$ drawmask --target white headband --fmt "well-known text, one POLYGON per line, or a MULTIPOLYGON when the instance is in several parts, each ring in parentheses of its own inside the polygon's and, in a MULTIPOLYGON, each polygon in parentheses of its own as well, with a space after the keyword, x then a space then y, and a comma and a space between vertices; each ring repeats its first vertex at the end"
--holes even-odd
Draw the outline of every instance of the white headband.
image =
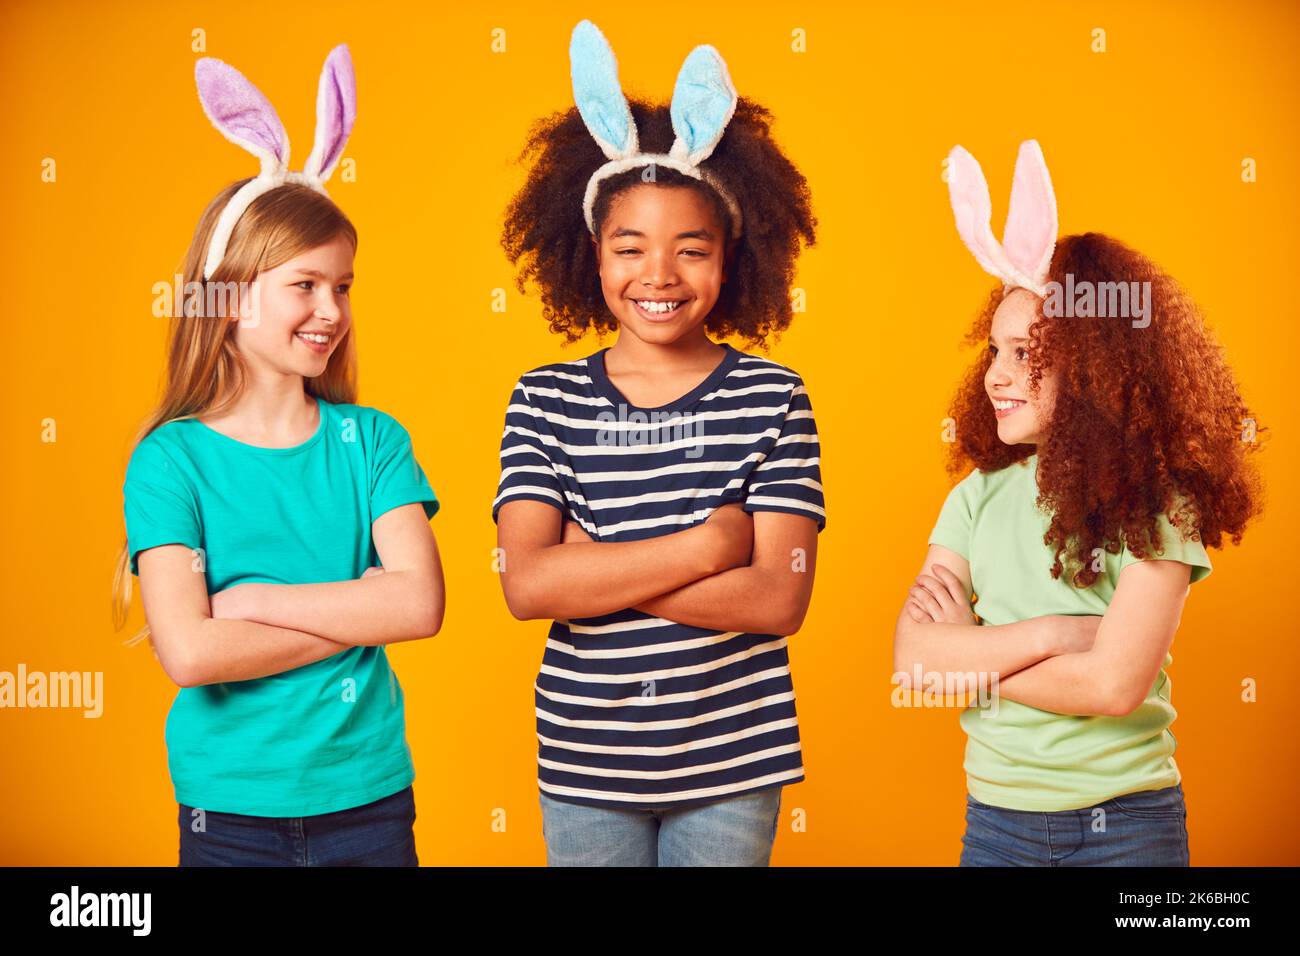
POLYGON ((587 128, 609 161, 596 170, 588 181, 583 200, 584 217, 589 230, 594 234, 593 206, 600 182, 619 173, 642 166, 664 166, 709 185, 720 196, 731 218, 733 239, 741 234, 743 222, 739 205, 721 183, 699 164, 712 154, 734 113, 738 96, 721 55, 710 45, 697 46, 685 59, 675 85, 670 111, 675 140, 668 154, 639 153, 637 130, 629 106, 619 84, 616 59, 605 37, 591 21, 585 19, 575 27, 569 48, 575 103, 587 128))
POLYGON ((318 83, 317 120, 313 149, 302 172, 288 170, 289 140, 276 111, 265 97, 242 73, 220 60, 208 57, 196 61, 195 74, 200 101, 209 120, 228 139, 260 159, 262 171, 234 194, 223 209, 214 228, 205 261, 203 277, 210 280, 223 259, 231 233, 241 216, 257 197, 285 183, 303 184, 325 195, 323 184, 329 179, 340 160, 356 116, 355 76, 347 45, 339 45, 328 54, 318 83))

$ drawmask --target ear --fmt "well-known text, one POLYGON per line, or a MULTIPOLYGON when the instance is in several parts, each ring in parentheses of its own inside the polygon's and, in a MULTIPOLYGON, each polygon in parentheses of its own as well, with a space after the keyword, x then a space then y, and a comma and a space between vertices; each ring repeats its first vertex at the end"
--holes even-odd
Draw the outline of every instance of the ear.
POLYGON ((355 120, 356 112, 356 94, 354 70, 347 45, 336 46, 327 56, 319 81, 317 101, 317 117, 314 146, 304 168, 304 173, 315 177, 321 182, 328 180, 340 160, 355 120))
POLYGON ((211 122, 227 139, 258 157, 261 162, 263 175, 286 168, 289 160, 289 141, 278 115, 267 98, 236 69, 216 58, 204 57, 195 63, 195 75, 199 98, 205 113, 211 122))
POLYGON ((984 270, 1008 283, 1017 282, 1018 271, 994 236, 991 229, 991 202, 987 183, 981 168, 973 156, 958 144, 949 153, 948 181, 951 203, 958 232, 964 242, 984 270))
POLYGON ((1040 284, 1046 279, 1058 234, 1058 219, 1053 187, 1040 146, 1034 139, 1020 144, 1014 175, 1007 220, 1002 245, 1007 256, 1017 268, 1040 284))
POLYGON ((570 45, 571 74, 575 103, 587 128, 608 159, 612 160, 634 155, 638 149, 637 130, 628 104, 619 84, 616 59, 605 37, 591 21, 583 20, 574 28, 570 45))
POLYGON ((712 154, 734 113, 738 98, 725 62, 718 51, 710 45, 701 45, 692 50, 683 63, 678 75, 670 107, 671 120, 676 139, 669 154, 692 165, 697 165, 712 154))

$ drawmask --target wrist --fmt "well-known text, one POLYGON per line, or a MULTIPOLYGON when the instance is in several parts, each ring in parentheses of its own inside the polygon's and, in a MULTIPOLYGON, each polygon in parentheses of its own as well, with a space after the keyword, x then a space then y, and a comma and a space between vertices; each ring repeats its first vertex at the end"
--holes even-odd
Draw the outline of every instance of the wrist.
POLYGON ((1033 636, 1033 644, 1036 654, 1042 659, 1058 655, 1063 651, 1054 615, 1048 615, 1031 619, 1027 623, 1031 625, 1033 636))
POLYGON ((711 576, 725 570, 721 558, 721 541, 715 527, 706 522, 688 530, 686 534, 694 536, 693 549, 696 578, 711 576))
POLYGON ((268 593, 267 585, 257 582, 245 584, 239 607, 239 617, 243 620, 262 623, 266 623, 264 615, 268 593))

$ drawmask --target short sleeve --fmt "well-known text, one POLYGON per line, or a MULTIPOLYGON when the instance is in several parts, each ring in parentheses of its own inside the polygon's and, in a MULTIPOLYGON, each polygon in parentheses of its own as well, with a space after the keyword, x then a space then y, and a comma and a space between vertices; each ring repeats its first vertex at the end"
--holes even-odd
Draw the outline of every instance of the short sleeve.
POLYGON ((979 490, 974 486, 979 477, 979 471, 974 471, 950 490, 945 500, 935 525, 930 534, 928 543, 946 548, 970 562, 970 545, 974 514, 973 500, 979 490))
POLYGON ((131 574, 138 575, 138 553, 149 548, 169 544, 182 544, 195 551, 202 546, 202 527, 196 496, 182 468, 153 436, 146 436, 134 450, 127 468, 123 487, 124 511, 130 569, 131 574))
POLYGON ((753 469, 743 507, 746 512, 773 511, 810 517, 816 521, 819 532, 825 528, 826 520, 823 486, 821 482, 819 438, 810 400, 802 379, 796 379, 776 442, 765 458, 753 469))
POLYGON ((427 521, 439 511, 440 504, 424 472, 414 456, 411 437, 406 429, 390 415, 377 413, 376 446, 371 480, 370 499, 372 521, 396 507, 417 502, 423 505, 427 521))
POLYGON ((1139 558, 1133 555, 1126 544, 1121 550, 1119 564, 1120 573, 1125 567, 1143 560, 1170 560, 1179 561, 1191 566, 1190 583, 1196 583, 1211 574, 1212 567, 1207 551, 1199 539, 1185 540, 1166 515, 1162 514, 1157 517, 1157 529, 1160 536, 1160 553, 1150 553, 1144 558, 1139 558))
POLYGON ((508 405, 500 448, 500 475, 497 492, 492 508, 493 522, 497 520, 500 508, 507 502, 517 500, 534 500, 549 504, 568 514, 562 485, 543 437, 551 433, 543 424, 543 412, 534 405, 522 378, 515 386, 508 405))

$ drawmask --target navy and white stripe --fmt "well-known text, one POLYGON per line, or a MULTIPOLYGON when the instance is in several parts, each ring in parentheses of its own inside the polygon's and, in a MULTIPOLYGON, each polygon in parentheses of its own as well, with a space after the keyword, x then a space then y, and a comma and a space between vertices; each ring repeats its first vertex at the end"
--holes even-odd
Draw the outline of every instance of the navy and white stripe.
MULTIPOLYGON (((642 410, 628 404, 604 373, 604 350, 581 360, 543 366, 522 376, 511 395, 501 446, 501 477, 492 517, 509 500, 536 499, 561 509, 596 541, 631 541, 668 534, 696 525, 722 504, 741 501, 746 511, 786 511, 825 524, 816 426, 805 386, 795 371, 728 346, 722 362, 704 382, 670 406, 642 410)), ((786 637, 692 628, 630 609, 599 617, 553 622, 535 687, 540 788, 552 798, 597 806, 667 807, 703 802, 804 779, 786 637)))

